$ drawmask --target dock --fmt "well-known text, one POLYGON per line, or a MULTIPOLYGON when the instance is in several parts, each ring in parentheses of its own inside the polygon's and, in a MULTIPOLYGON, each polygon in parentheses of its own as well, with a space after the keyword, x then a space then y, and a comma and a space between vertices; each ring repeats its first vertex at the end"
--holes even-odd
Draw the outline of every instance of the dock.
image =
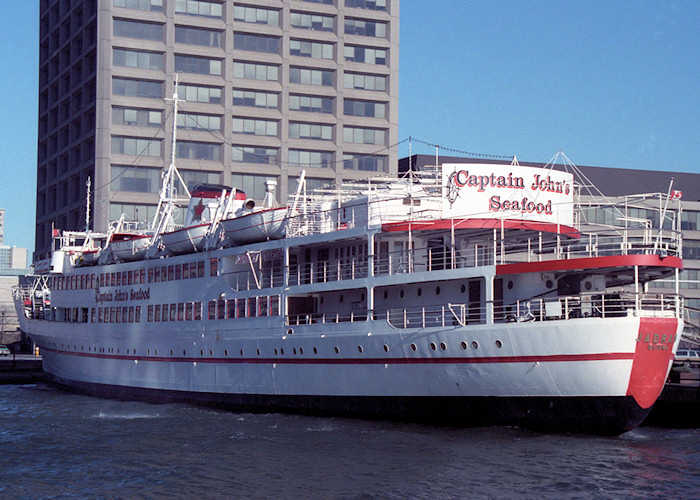
POLYGON ((686 371, 681 372, 675 371, 680 375, 679 379, 674 377, 674 382, 667 382, 663 391, 643 425, 673 428, 700 428, 700 370, 697 366, 686 371))
POLYGON ((0 357, 0 384, 28 384, 40 382, 44 380, 44 374, 42 368, 42 358, 39 356, 20 354, 0 357))

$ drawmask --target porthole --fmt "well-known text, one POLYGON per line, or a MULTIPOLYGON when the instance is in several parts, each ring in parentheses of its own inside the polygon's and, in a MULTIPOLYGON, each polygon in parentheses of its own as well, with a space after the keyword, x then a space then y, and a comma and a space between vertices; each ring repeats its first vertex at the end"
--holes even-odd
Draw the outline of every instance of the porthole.
POLYGON ((187 355, 186 354, 186 350, 183 350, 183 356, 187 355))
POLYGON ((463 341, 462 340, 461 345, 462 349, 466 350, 468 347, 467 343, 463 341))
POLYGON ((403 298, 404 296, 404 292, 403 288, 400 292, 400 297, 403 298))
POLYGON ((225 356, 228 356, 228 351, 227 348, 224 352, 225 356))
POLYGON ((211 350, 209 350, 209 355, 212 356, 213 355, 213 351, 211 350))
POLYGON ((441 291, 441 289, 438 285, 435 290, 436 295, 439 295, 441 291))
POLYGON ((260 350, 258 347, 257 351, 257 355, 260 356, 260 350))
POLYGON ((514 284, 513 285, 513 281, 509 280, 507 284, 507 287, 509 290, 513 288, 514 284))
POLYGON ((317 348, 315 347, 313 347, 313 350, 314 354, 317 354, 317 348))
POLYGON ((471 344, 474 349, 478 349, 479 346, 477 341, 473 341, 472 344, 471 344))
POLYGON ((383 348, 385 352, 388 352, 389 349, 387 345, 385 343, 383 347, 383 348))
POLYGON ((417 349, 417 348, 416 344, 412 343, 411 345, 411 349, 414 351, 418 350, 417 349))
POLYGON ((547 288, 551 289, 553 286, 553 282, 551 280, 547 280, 545 284, 547 288))
POLYGON ((500 340, 496 340, 495 343, 496 347, 500 349, 501 347, 502 349, 502 342, 500 340))
POLYGON ((385 290, 383 294, 384 299, 387 299, 388 297, 388 291, 385 290))
POLYGON ((466 289, 466 286, 463 284, 462 284, 460 289, 461 293, 465 293, 466 289))
POLYGON ((299 351, 300 355, 303 355, 303 348, 301 347, 300 346, 299 351))
POLYGON ((297 353, 297 352, 296 348, 293 348, 293 354, 296 355, 297 353))
POLYGON ((446 349, 446 345, 443 341, 443 343, 440 343, 440 346, 443 351, 447 350, 446 349))
POLYGON ((417 293, 418 296, 421 296, 422 294, 422 288, 418 288, 417 293))
POLYGON ((363 347, 360 345, 358 345, 358 352, 361 353, 363 352, 363 347))
POLYGON ((336 345, 334 348, 335 353, 337 354, 339 353, 339 349, 336 345))
POLYGON ((291 328, 290 328, 287 330, 287 334, 290 335, 294 333, 294 330, 291 328))
POLYGON ((283 355, 284 355, 284 351, 283 348, 280 348, 280 354, 283 355))
POLYGON ((434 351, 435 351, 437 347, 435 343, 431 342, 430 345, 431 349, 434 351))
POLYGON ((339 298, 339 302, 342 303, 344 300, 344 296, 341 294, 339 298))
POLYGON ((203 350, 200 350, 200 356, 203 356, 203 350))
POLYGON ((170 355, 172 356, 174 354, 172 348, 170 351, 170 355))
POLYGON ((278 353, 278 351, 276 347, 274 350, 275 355, 279 354, 278 353))
POLYGON ((592 288, 592 283, 589 281, 585 281, 584 286, 584 288, 588 291, 590 291, 592 288))

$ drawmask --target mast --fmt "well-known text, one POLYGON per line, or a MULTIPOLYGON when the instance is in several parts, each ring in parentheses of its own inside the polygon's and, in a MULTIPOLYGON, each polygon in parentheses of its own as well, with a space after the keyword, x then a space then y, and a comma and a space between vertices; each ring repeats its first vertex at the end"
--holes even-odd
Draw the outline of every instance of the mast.
POLYGON ((90 226, 90 222, 89 224, 90 216, 90 200, 91 182, 91 178, 88 176, 86 183, 86 227, 85 232, 89 234, 90 226))

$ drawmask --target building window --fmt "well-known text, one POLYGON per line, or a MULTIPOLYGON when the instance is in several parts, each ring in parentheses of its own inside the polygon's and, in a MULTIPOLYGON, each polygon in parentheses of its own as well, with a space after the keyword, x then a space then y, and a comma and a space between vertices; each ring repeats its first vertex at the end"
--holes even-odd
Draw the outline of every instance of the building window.
POLYGON ((137 109, 118 107, 113 107, 112 112, 112 123, 115 125, 122 125, 146 127, 160 127, 162 124, 162 111, 157 110, 137 109))
POLYGON ((179 55, 175 55, 175 71, 198 74, 222 75, 222 61, 218 59, 211 59, 202 57, 179 55))
POLYGON ((386 86, 387 76, 370 75, 352 73, 344 73, 344 87, 349 88, 369 90, 386 91, 386 86))
POLYGON ((698 223, 700 220, 700 212, 696 211, 683 211, 681 215, 681 230, 691 230, 695 231, 698 230, 698 223))
POLYGON ((208 87, 192 85, 185 85, 183 84, 178 87, 178 90, 185 100, 189 102, 199 102, 221 104, 222 89, 215 87, 208 87))
POLYGON ((113 78, 113 83, 112 90, 114 95, 118 95, 134 97, 156 98, 161 99, 163 98, 163 83, 158 81, 152 81, 117 78, 113 78))
POLYGON ((315 3, 329 5, 334 5, 334 0, 302 0, 302 1, 310 3, 315 3))
POLYGON ((278 132, 278 122, 271 120, 254 119, 244 118, 239 118, 233 117, 233 132, 247 134, 263 136, 277 136, 278 132))
POLYGON ((242 106, 266 108, 278 109, 278 100, 279 94, 267 92, 248 90, 239 90, 233 89, 233 106, 242 106))
POLYGON ((308 57, 318 59, 333 59, 333 44, 329 43, 314 42, 301 40, 290 40, 290 55, 295 56, 308 57))
POLYGON ((358 46, 352 46, 346 45, 344 51, 346 61, 382 65, 386 65, 387 59, 387 49, 382 49, 358 46))
POLYGON ((344 115, 381 118, 386 118, 386 103, 381 103, 370 101, 366 101, 345 99, 344 104, 344 115))
POLYGON ((234 33, 234 49, 259 52, 279 54, 280 38, 267 36, 239 33, 234 33))
POLYGON ((154 140, 142 138, 125 137, 113 136, 111 151, 114 154, 119 154, 145 156, 153 156, 158 157, 161 153, 161 140, 154 140))
POLYGON ((349 143, 385 145, 386 141, 386 130, 380 129, 374 129, 358 127, 351 127, 345 126, 343 132, 344 142, 349 143))
POLYGON ((145 225, 151 222, 155 216, 157 206, 119 203, 110 203, 110 220, 118 220, 124 213, 126 221, 134 221, 139 222, 145 225))
POLYGON ((700 260, 700 240, 689 240, 685 239, 683 242, 683 258, 691 260, 700 260))
POLYGON ((319 31, 325 31, 332 32, 334 29, 334 18, 330 16, 297 12, 290 12, 290 23, 291 27, 295 28, 319 31))
POLYGON ((278 160, 278 149, 270 148, 232 145, 232 161, 235 162, 253 163, 262 164, 276 164, 278 160))
POLYGON ((163 53, 157 53, 115 48, 113 51, 113 64, 116 66, 133 68, 159 70, 163 70, 163 53))
POLYGON ((289 162, 291 166, 324 168, 331 168, 333 161, 333 153, 324 151, 289 150, 289 162))
POLYGON ((388 172, 388 159, 384 156, 365 156, 359 155, 356 157, 351 154, 343 154, 343 168, 350 170, 370 171, 379 172, 388 172))
POLYGON ((114 19, 113 27, 114 31, 114 36, 156 41, 163 41, 163 25, 159 24, 118 19, 114 19))
POLYGON ((234 62, 233 65, 233 74, 234 78, 268 81, 279 81, 279 70, 278 66, 252 63, 234 62))
POLYGON ((192 191, 197 184, 220 184, 220 173, 201 171, 195 171, 179 169, 179 171, 183 178, 187 186, 188 190, 192 191))
POLYGON ((386 23, 364 20, 345 18, 345 34, 349 34, 382 38, 386 38, 386 23))
POLYGON ((366 9, 370 10, 387 11, 387 0, 345 0, 345 6, 348 7, 366 9))
POLYGON ((179 113, 177 119, 177 124, 178 128, 190 130, 206 130, 211 131, 215 130, 220 131, 222 119, 221 116, 208 115, 189 113, 179 113))
POLYGON ((279 11, 260 8, 236 5, 234 8, 234 20, 248 23, 263 24, 275 26, 279 26, 279 11))
POLYGON ((176 147, 176 157, 183 159, 206 160, 216 161, 220 160, 220 144, 215 144, 198 142, 184 141, 178 141, 176 147))
POLYGON ((333 98, 327 97, 316 97, 300 95, 290 95, 289 100, 289 106, 290 110, 324 113, 333 113, 333 98))
POLYGON ((317 70, 304 68, 290 67, 290 83, 296 83, 319 86, 334 86, 334 72, 326 70, 317 70))
POLYGON ((219 2, 213 2, 202 0, 175 0, 175 12, 184 14, 208 17, 221 18, 223 15, 223 5, 219 2))
MULTIPOLYGON (((262 200, 265 196, 265 180, 275 180, 280 181, 277 177, 265 175, 241 174, 232 174, 231 181, 233 186, 245 192, 247 197, 262 200)), ((279 190, 277 193, 279 197, 279 190)))
MULTIPOLYGON (((323 189, 331 187, 334 183, 334 179, 315 178, 309 177, 305 177, 306 190, 309 194, 319 189, 323 189)), ((298 178, 288 177, 288 193, 295 193, 298 188, 298 178)))
POLYGON ((112 165, 111 172, 112 189, 118 191, 149 193, 158 193, 160 185, 160 178, 161 170, 157 169, 112 165))
POLYGON ((212 30, 179 26, 175 26, 175 39, 176 43, 188 44, 220 48, 222 45, 222 32, 212 30))
POLYGON ((333 132, 333 125, 325 125, 306 123, 290 122, 289 127, 289 137, 292 138, 313 139, 324 140, 332 140, 333 132))
POLYGON ((113 6, 118 7, 137 10, 163 12, 163 0, 113 0, 113 6))

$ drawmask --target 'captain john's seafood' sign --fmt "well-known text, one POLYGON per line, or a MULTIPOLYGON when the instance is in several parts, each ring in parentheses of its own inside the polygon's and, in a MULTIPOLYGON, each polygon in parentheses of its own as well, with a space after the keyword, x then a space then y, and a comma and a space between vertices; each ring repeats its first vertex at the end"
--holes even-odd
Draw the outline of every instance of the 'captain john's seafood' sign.
POLYGON ((443 182, 446 187, 446 195, 443 199, 443 216, 450 218, 461 217, 499 219, 515 219, 573 226, 573 174, 554 170, 513 165, 508 167, 490 164, 444 164, 443 169, 443 182))

